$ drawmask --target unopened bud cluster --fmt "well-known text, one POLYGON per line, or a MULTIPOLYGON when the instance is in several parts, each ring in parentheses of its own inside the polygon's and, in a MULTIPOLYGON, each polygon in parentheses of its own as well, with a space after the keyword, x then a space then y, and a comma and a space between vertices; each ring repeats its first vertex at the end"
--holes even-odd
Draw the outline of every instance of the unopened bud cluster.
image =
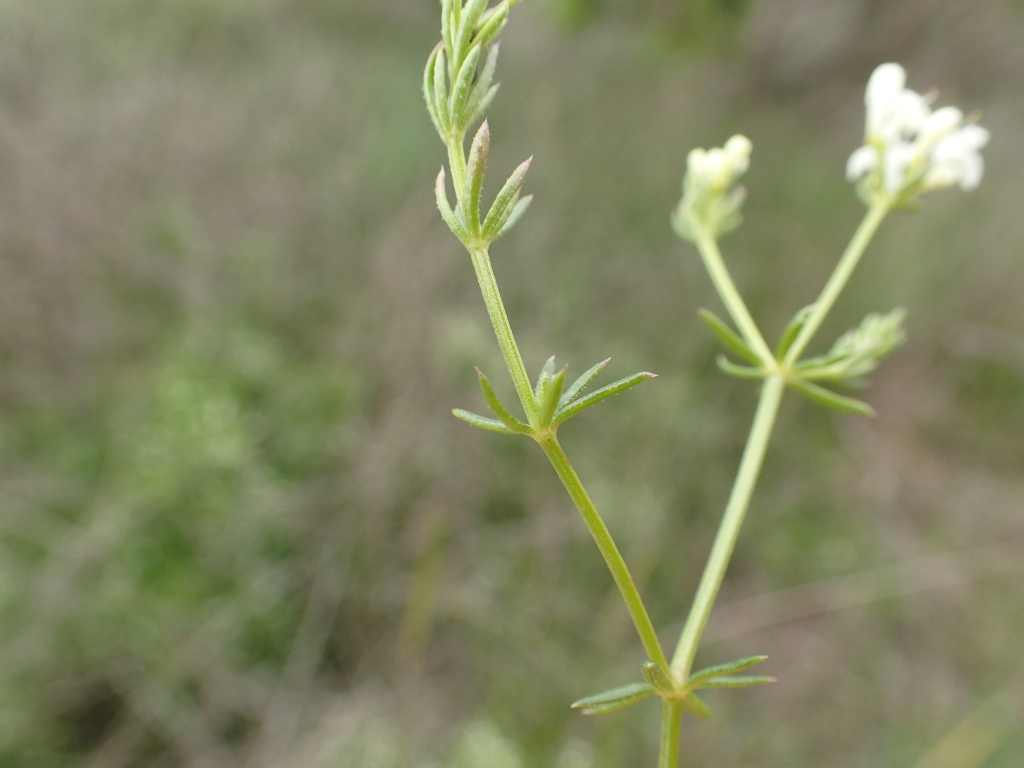
POLYGON ((954 107, 944 107, 932 112, 929 98, 905 87, 906 75, 901 65, 890 63, 878 66, 869 80, 865 95, 866 113, 865 144, 850 156, 847 166, 847 176, 852 181, 860 181, 861 193, 869 202, 882 194, 898 202, 906 202, 925 191, 955 186, 968 190, 976 188, 981 181, 984 165, 979 150, 988 142, 989 132, 977 124, 966 123, 963 113, 954 107))
POLYGON ((443 1, 442 8, 442 39, 431 53, 424 74, 423 88, 428 111, 437 131, 443 140, 460 139, 483 115, 493 100, 498 88, 493 82, 498 53, 497 37, 506 24, 509 8, 507 0, 488 10, 486 0, 471 0, 463 7, 461 2, 443 1))
POLYGON ((442 39, 431 53, 424 72, 423 89, 428 112, 439 135, 448 148, 456 199, 454 209, 448 201, 445 170, 441 168, 435 187, 437 204, 444 221, 469 250, 483 249, 510 229, 524 213, 533 196, 519 197, 531 160, 527 160, 519 165, 505 183, 485 215, 481 211, 481 198, 490 145, 489 126, 484 122, 473 138, 468 157, 464 153, 465 135, 481 119, 493 100, 498 88, 493 81, 498 53, 497 39, 506 22, 510 6, 517 0, 504 0, 488 10, 486 0, 442 0, 442 39))
POLYGON ((729 139, 723 148, 693 149, 687 157, 687 170, 683 183, 683 196, 672 217, 673 227, 681 237, 695 241, 703 236, 719 236, 738 227, 741 221, 740 211, 746 191, 736 183, 748 168, 752 145, 746 137, 737 135, 729 139))
POLYGON ((857 328, 852 329, 841 336, 826 355, 806 360, 797 367, 797 371, 805 378, 813 380, 828 380, 853 384, 857 384, 876 369, 880 361, 905 341, 903 323, 906 313, 904 309, 898 308, 886 314, 869 314, 857 328))

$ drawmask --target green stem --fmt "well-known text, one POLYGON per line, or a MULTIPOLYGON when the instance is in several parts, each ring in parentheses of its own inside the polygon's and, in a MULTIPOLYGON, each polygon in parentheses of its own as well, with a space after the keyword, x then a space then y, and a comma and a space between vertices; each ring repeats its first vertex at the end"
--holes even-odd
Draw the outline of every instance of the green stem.
POLYGON ((529 377, 514 338, 491 265, 487 248, 478 248, 470 251, 471 258, 485 304, 501 351, 528 420, 532 426, 537 427, 537 407, 529 377))
POLYGON ((788 368, 796 362, 819 328, 841 293, 864 253, 868 244, 891 208, 891 201, 886 196, 876 200, 869 209, 815 303, 813 309, 787 353, 783 362, 783 367, 788 368))
POLYGON ((726 308, 743 337, 752 349, 766 364, 774 361, 774 357, 758 328, 737 289, 726 266, 714 237, 708 233, 704 233, 695 241, 700 254, 711 279, 726 308))
POLYGON ((590 498, 555 435, 550 433, 538 441, 579 511, 610 571, 624 601, 648 657, 667 670, 668 662, 648 613, 627 566, 606 525, 590 498))
MULTIPOLYGON (((577 507, 608 566, 617 585, 649 658, 667 669, 668 662, 646 609, 626 564, 609 531, 553 433, 547 432, 537 439, 577 507)), ((537 404, 500 295, 487 250, 479 247, 470 251, 471 257, 486 307, 501 350, 515 387, 531 425, 537 428, 537 404)))
POLYGON ((658 768, 678 768, 680 748, 680 729, 682 714, 682 706, 680 702, 668 700, 663 698, 661 704, 662 713, 660 746, 658 768))
POLYGON ((456 197, 457 205, 461 206, 466 177, 466 159, 464 153, 464 135, 455 137, 450 137, 445 141, 448 152, 449 166, 452 177, 452 182, 456 197))
POLYGON ((676 682, 684 682, 689 677, 699 644, 726 572, 761 469, 785 387, 784 379, 779 375, 773 375, 764 382, 749 436, 734 484, 717 534, 688 617, 672 660, 671 670, 676 682))

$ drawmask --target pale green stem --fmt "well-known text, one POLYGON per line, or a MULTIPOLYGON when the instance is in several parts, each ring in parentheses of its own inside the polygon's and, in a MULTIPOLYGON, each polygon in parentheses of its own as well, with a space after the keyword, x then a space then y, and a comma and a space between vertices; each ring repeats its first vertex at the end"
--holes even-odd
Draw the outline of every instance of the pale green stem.
POLYGON ((491 265, 487 248, 478 248, 470 251, 471 258, 485 304, 500 348, 517 393, 531 426, 537 427, 537 407, 529 377, 514 338, 491 265))
POLYGON ((464 136, 460 136, 447 139, 446 143, 453 186, 455 191, 457 204, 461 205, 466 176, 466 159, 464 155, 464 136))
POLYGON ((705 232, 697 239, 696 244, 707 271, 718 293, 741 334, 751 348, 766 365, 774 360, 774 356, 764 339, 737 289, 725 264, 715 239, 711 234, 705 232))
POLYGON ((788 368, 796 362, 823 322, 844 288, 872 238, 892 206, 891 201, 887 196, 876 200, 869 209, 815 303, 814 307, 784 358, 783 367, 788 368))
POLYGON ((729 564, 765 455, 785 387, 784 379, 778 374, 767 378, 763 384, 752 426, 736 478, 724 514, 683 631, 672 660, 671 669, 674 679, 681 684, 688 678, 703 633, 729 564))
POLYGON ((661 704, 662 715, 661 726, 661 733, 658 768, 678 768, 680 748, 680 730, 682 714, 682 703, 663 698, 661 704))
POLYGON ((668 663, 648 613, 627 566, 606 525, 594 505, 554 434, 550 434, 538 440, 581 515, 611 573, 634 624, 648 658, 667 669, 668 663))
MULTIPOLYGON (((628 568, 609 531, 553 433, 547 433, 537 439, 574 502, 605 560, 629 612, 649 659, 667 668, 668 662, 655 630, 628 568)), ((498 342, 514 384, 530 423, 536 427, 537 409, 532 389, 504 307, 486 248, 478 248, 470 252, 484 301, 498 342)))

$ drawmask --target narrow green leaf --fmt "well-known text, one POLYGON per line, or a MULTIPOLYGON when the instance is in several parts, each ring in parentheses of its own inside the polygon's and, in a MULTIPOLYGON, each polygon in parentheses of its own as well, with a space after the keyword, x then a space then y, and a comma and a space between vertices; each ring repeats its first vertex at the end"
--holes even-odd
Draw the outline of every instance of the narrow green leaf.
POLYGON ((777 681, 776 678, 767 676, 738 676, 713 677, 707 680, 700 687, 704 689, 721 688, 738 688, 773 683, 777 681))
POLYGON ((433 97, 436 107, 438 118, 442 125, 444 134, 448 134, 451 130, 452 124, 451 115, 448 107, 446 61, 445 50, 440 50, 437 55, 434 67, 433 78, 433 97))
POLYGON ((535 388, 534 393, 538 403, 541 401, 545 382, 553 376, 555 369, 555 357, 551 356, 542 367, 535 384, 535 388))
POLYGON ((465 189, 462 199, 462 209, 467 222, 467 228, 474 237, 478 237, 480 233, 480 203, 484 178, 486 171, 490 142, 489 124, 485 119, 477 131, 471 145, 466 167, 465 189))
POLYGON ((483 372, 477 367, 478 378, 482 392, 488 405, 502 423, 515 432, 522 434, 533 434, 530 426, 515 417, 503 406, 483 372))
POLYGON ((746 379, 763 379, 767 375, 764 369, 738 365, 730 361, 723 355, 719 355, 716 360, 717 366, 724 372, 734 377, 746 379))
POLYGON ((822 355, 811 358, 806 358, 800 361, 793 366, 793 371, 802 378, 812 373, 818 375, 819 378, 824 378, 829 372, 829 367, 834 365, 843 358, 832 355, 822 355))
POLYGON ((691 674, 686 684, 686 688, 701 687, 706 680, 746 670, 767 659, 769 657, 762 655, 743 658, 717 665, 705 668, 691 674))
POLYGON ((655 688, 648 683, 634 683, 582 698, 572 704, 572 708, 581 709, 584 714, 605 714, 622 709, 655 693, 655 688))
POLYGON ((802 308, 796 312, 785 328, 780 336, 776 351, 776 356, 780 359, 784 357, 806 322, 807 318, 814 309, 815 305, 811 304, 802 308))
POLYGON ((483 67, 473 85, 465 107, 465 112, 467 116, 467 128, 473 125, 490 103, 497 89, 497 85, 492 86, 493 77, 495 72, 499 49, 499 45, 496 43, 489 48, 483 67))
POLYGON ((698 314, 712 332, 726 348, 756 366, 762 366, 764 363, 747 345, 738 334, 731 329, 727 324, 713 313, 706 309, 700 309, 698 314))
POLYGON ((493 8, 483 15, 479 20, 473 42, 485 46, 489 45, 503 29, 507 20, 509 9, 508 4, 503 2, 493 8))
POLYGON ((461 13, 458 23, 458 28, 453 43, 452 58, 457 65, 461 63, 468 49, 481 14, 485 8, 488 0, 468 0, 461 13))
POLYGON ((846 361, 827 356, 808 359, 793 367, 794 376, 804 381, 824 381, 841 382, 843 386, 850 386, 850 382, 844 378, 844 369, 846 361))
POLYGON ((548 382, 543 388, 543 399, 538 402, 539 408, 538 422, 543 426, 548 426, 558 406, 564 386, 564 381, 567 368, 564 368, 553 376, 549 378, 548 382))
POLYGON ((429 114, 437 132, 443 136, 446 132, 445 124, 442 120, 440 111, 434 96, 434 73, 437 63, 438 56, 442 46, 440 42, 433 50, 430 55, 424 71, 423 92, 429 114))
POLYGON ((642 664, 641 671, 646 681, 652 685, 658 690, 667 693, 674 693, 676 689, 666 671, 660 665, 653 661, 647 661, 642 664))
POLYGON ((447 198, 444 167, 442 167, 438 175, 435 186, 435 195, 438 208, 443 219, 455 235, 464 243, 469 242, 470 236, 465 227, 452 209, 447 198))
POLYGON ((476 66, 481 54, 480 46, 473 46, 460 68, 452 87, 449 103, 449 111, 455 124, 467 129, 466 119, 470 116, 467 112, 466 106, 476 73, 476 66))
POLYGON ((516 203, 516 197, 521 189, 533 159, 532 156, 517 167, 510 176, 496 197, 482 225, 481 229, 483 236, 488 238, 492 235, 496 235, 506 223, 516 203))
POLYGON ((458 20, 458 13, 461 0, 457 2, 453 2, 453 0, 442 0, 442 42, 446 50, 450 52, 453 50, 454 34, 457 28, 458 20))
POLYGON ((610 361, 610 357, 593 366, 576 379, 570 387, 566 390, 561 399, 560 406, 563 407, 573 402, 576 398, 604 369, 610 361))
POLYGON ((713 715, 707 704, 699 697, 692 692, 681 700, 683 707, 695 715, 704 719, 711 719, 713 715))
POLYGON ((466 124, 467 129, 473 125, 485 115, 496 95, 500 84, 497 83, 489 87, 479 102, 474 106, 466 124))
POLYGON ((561 409, 555 414, 552 424, 557 425, 576 415, 582 411, 611 396, 622 392, 640 383, 656 376, 657 375, 649 372, 640 372, 601 388, 586 396, 581 398, 561 409))
POLYGON ((501 422, 495 419, 486 417, 461 409, 453 409, 452 414, 462 420, 474 426, 491 431, 509 435, 519 434, 514 430, 510 429, 501 422))
POLYGON ((526 211, 533 199, 532 194, 518 200, 504 224, 492 240, 492 242, 503 236, 516 224, 526 211))
POLYGON ((843 412, 867 416, 875 416, 875 410, 865 402, 852 398, 843 396, 807 381, 794 380, 789 382, 792 388, 809 399, 827 408, 843 412))

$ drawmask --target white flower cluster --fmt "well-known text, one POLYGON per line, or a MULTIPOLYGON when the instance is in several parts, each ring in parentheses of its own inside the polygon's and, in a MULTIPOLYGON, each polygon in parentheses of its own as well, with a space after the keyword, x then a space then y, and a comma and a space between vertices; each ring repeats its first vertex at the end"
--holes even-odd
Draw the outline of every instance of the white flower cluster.
POLYGON ((683 183, 683 198, 673 214, 673 224, 677 232, 686 239, 696 239, 701 231, 717 236, 734 229, 740 223, 740 210, 745 194, 744 190, 736 185, 737 180, 747 171, 752 147, 750 140, 741 135, 735 135, 727 141, 724 147, 706 150, 699 148, 690 151, 687 160, 687 171, 683 183))
POLYGON ((975 189, 981 181, 984 165, 979 150, 988 142, 989 132, 976 124, 964 124, 963 112, 953 107, 944 107, 932 112, 929 99, 905 87, 906 75, 900 64, 888 63, 878 66, 869 80, 866 91, 866 129, 865 144, 851 155, 847 164, 847 176, 852 182, 865 178, 870 190, 893 196, 912 196, 923 191, 957 185, 966 190, 975 189))
POLYGON ((749 161, 752 145, 749 139, 741 135, 735 135, 728 140, 724 147, 707 150, 696 148, 689 153, 687 160, 687 174, 694 186, 719 194, 728 190, 749 167, 749 161))

